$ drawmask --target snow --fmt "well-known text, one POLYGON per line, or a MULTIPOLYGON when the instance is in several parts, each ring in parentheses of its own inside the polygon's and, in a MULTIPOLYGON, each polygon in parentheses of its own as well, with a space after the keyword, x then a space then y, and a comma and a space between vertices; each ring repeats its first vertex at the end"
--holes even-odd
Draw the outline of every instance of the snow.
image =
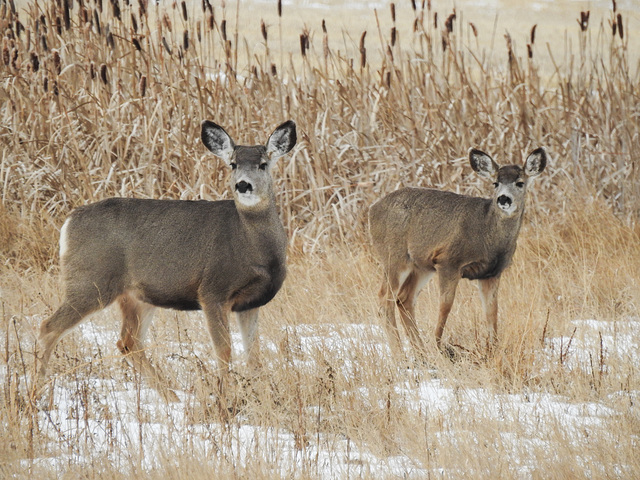
MULTIPOLYGON (((409 455, 397 454, 380 455, 359 447, 344 435, 323 433, 307 437, 302 448, 293 428, 255 426, 250 419, 236 418, 228 425, 193 422, 194 396, 188 391, 178 391, 180 403, 165 404, 157 393, 131 378, 78 378, 70 371, 56 377, 52 410, 39 412, 39 431, 51 438, 53 455, 24 463, 25 468, 35 465, 48 466, 63 472, 67 464, 83 465, 92 451, 106 452, 112 465, 124 472, 137 468, 148 471, 161 468, 163 461, 188 450, 198 458, 224 458, 241 468, 259 460, 272 467, 274 476, 287 476, 294 472, 305 472, 321 478, 358 476, 414 478, 443 473, 440 468, 423 465, 409 455), (84 439, 84 445, 72 444, 78 438, 84 439), (60 445, 66 446, 67 453, 59 454, 60 445), (131 458, 123 457, 122 451, 132 452, 131 458)), ((602 401, 573 402, 562 395, 536 392, 498 393, 482 388, 457 388, 435 375, 411 372, 399 375, 392 391, 402 409, 441 419, 445 426, 455 427, 451 419, 466 415, 507 425, 518 425, 517 431, 503 430, 495 440, 525 478, 535 470, 533 459, 525 452, 550 447, 547 436, 559 429, 578 444, 588 442, 589 431, 605 428, 605 421, 621 414, 613 405, 640 400, 640 392, 619 392, 602 401)), ((603 369, 614 356, 631 361, 639 356, 640 320, 615 321, 575 320, 570 330, 574 335, 547 339, 536 362, 548 369, 561 361, 566 369, 582 369, 588 376, 599 370, 598 364, 606 357, 603 369)), ((294 347, 292 357, 300 371, 312 373, 319 358, 331 358, 347 378, 356 378, 361 355, 386 356, 389 352, 381 327, 372 324, 304 325, 283 327, 282 332, 294 347)), ((82 339, 96 346, 92 355, 112 347, 118 334, 112 329, 90 323, 80 326, 82 339)), ((438 440, 453 446, 481 441, 480 431, 443 428, 437 435, 438 440)), ((211 351, 211 345, 195 343, 192 351, 206 359, 211 351)), ((356 390, 364 398, 379 399, 370 383, 356 390)), ((243 352, 240 335, 233 333, 233 352, 243 352)), ((263 342, 263 349, 278 352, 274 342, 263 342)), ((308 414, 320 417, 322 407, 317 405, 308 414)), ((4 379, 8 372, 2 368, 0 376, 4 379)))

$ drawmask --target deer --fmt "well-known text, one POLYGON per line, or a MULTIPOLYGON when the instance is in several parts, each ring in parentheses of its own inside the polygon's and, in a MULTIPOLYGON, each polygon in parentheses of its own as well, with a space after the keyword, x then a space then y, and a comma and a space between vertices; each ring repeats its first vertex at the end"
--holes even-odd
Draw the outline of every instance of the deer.
POLYGON ((179 401, 177 394, 169 388, 145 355, 144 338, 156 307, 187 311, 203 310, 214 347, 221 386, 229 373, 231 357, 229 313, 236 313, 249 368, 255 371, 259 366, 258 312, 260 308, 273 299, 285 281, 287 235, 278 213, 271 172, 277 160, 293 149, 297 139, 295 122, 289 120, 277 127, 264 145, 249 146, 237 145, 222 127, 206 119, 201 126, 201 139, 207 149, 222 160, 231 169, 229 182, 234 199, 211 201, 165 200, 126 198, 111 198, 76 208, 64 222, 60 235, 61 282, 64 290, 63 301, 57 310, 41 323, 38 341, 42 353, 36 355, 37 389, 44 387, 50 357, 60 339, 91 314, 117 302, 122 315, 122 326, 117 348, 150 385, 168 401, 179 401))
POLYGON ((370 207, 368 221, 373 250, 384 271, 382 284, 379 293, 382 315, 387 318, 384 324, 392 353, 402 352, 400 336, 395 316, 395 307, 399 312, 401 321, 412 348, 423 359, 427 350, 416 325, 415 306, 417 295, 430 279, 437 275, 439 290, 439 309, 435 338, 438 349, 453 359, 457 354, 451 345, 443 345, 442 338, 445 326, 453 304, 459 280, 466 279, 477 282, 489 332, 488 343, 491 348, 496 342, 498 331, 498 289, 502 272, 509 266, 514 254, 523 219, 527 189, 530 179, 542 173, 547 163, 547 152, 541 147, 531 151, 523 165, 499 165, 487 154, 475 148, 469 149, 469 164, 478 175, 493 181, 494 190, 491 198, 483 198, 434 189, 409 187, 397 190, 380 199, 370 207))

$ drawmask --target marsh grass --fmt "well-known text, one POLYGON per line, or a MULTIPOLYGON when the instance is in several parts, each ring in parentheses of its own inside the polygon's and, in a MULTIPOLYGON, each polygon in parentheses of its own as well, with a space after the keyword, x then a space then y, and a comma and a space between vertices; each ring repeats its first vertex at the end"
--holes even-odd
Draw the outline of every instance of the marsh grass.
POLYGON ((637 41, 624 12, 614 11, 600 20, 577 11, 580 23, 568 25, 564 50, 540 43, 541 24, 529 33, 530 54, 509 37, 488 56, 480 48, 475 26, 463 19, 418 3, 408 24, 376 12, 377 31, 336 33, 329 26, 295 32, 293 49, 285 11, 248 40, 238 33, 235 9, 216 4, 175 2, 63 1, 22 4, 0 1, 0 124, 0 294, 2 377, 0 473, 17 477, 65 475, 107 479, 140 474, 150 478, 205 478, 213 468, 219 477, 372 477, 390 474, 516 478, 638 477, 639 381, 633 358, 604 348, 603 338, 588 347, 588 361, 575 368, 576 319, 594 319, 622 327, 638 319, 640 255, 637 221, 640 192, 636 150, 639 136, 637 41), (227 197, 227 170, 204 150, 198 139, 200 122, 207 117, 223 125, 238 143, 264 142, 266 133, 288 117, 297 121, 299 143, 274 171, 280 212, 290 237, 289 279, 260 319, 267 377, 246 382, 242 352, 236 352, 238 414, 232 417, 214 401, 213 353, 200 315, 168 312, 159 313, 149 338, 151 357, 181 393, 186 426, 176 420, 176 412, 149 393, 116 353, 117 315, 108 309, 62 341, 52 360, 53 379, 66 408, 61 418, 35 410, 27 398, 37 325, 58 306, 61 293, 56 279, 58 228, 73 207, 110 196, 219 199, 227 197), (367 207, 379 197, 402 186, 429 186, 480 195, 488 189, 467 167, 467 148, 477 145, 503 163, 521 162, 527 151, 544 144, 553 159, 546 172, 532 184, 527 215, 514 261, 501 282, 500 343, 493 357, 486 356, 486 331, 475 286, 462 283, 445 335, 466 353, 455 365, 437 353, 432 337, 437 301, 436 284, 427 285, 418 302, 418 323, 432 351, 426 367, 417 369, 410 358, 398 364, 389 356, 377 313, 380 272, 370 254, 365 226, 367 207), (552 395, 581 407, 591 404, 614 410, 579 432, 542 413, 509 415, 507 395, 552 395), (430 407, 415 387, 436 383, 450 394, 447 410, 430 407), (479 388, 507 410, 502 419, 486 403, 468 401, 479 388), (179 437, 190 451, 172 449, 179 437))

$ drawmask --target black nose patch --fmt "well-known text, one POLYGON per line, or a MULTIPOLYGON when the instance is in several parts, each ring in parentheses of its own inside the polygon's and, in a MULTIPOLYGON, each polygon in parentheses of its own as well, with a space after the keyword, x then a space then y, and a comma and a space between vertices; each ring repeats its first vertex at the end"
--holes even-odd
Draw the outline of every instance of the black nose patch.
POLYGON ((236 190, 243 194, 247 192, 252 192, 253 188, 251 184, 243 180, 244 181, 238 182, 235 186, 236 190))
POLYGON ((500 195, 497 200, 498 204, 503 207, 507 207, 511 206, 512 202, 512 199, 508 196, 504 195, 500 195))

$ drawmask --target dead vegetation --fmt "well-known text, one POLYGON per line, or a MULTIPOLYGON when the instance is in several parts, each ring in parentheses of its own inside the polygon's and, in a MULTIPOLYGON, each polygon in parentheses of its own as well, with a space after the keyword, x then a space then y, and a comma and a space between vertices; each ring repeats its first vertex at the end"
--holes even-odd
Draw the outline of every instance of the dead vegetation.
MULTIPOLYGON (((100 0, 30 2, 22 5, 0 0, 0 302, 2 366, 0 473, 18 478, 62 474, 114 479, 138 473, 151 478, 205 478, 212 467, 220 477, 315 478, 319 476, 368 477, 395 474, 516 478, 638 477, 639 377, 632 360, 639 344, 636 332, 629 357, 612 351, 601 334, 578 369, 572 362, 577 341, 572 320, 593 319, 622 326, 638 318, 640 255, 637 221, 640 212, 638 44, 625 14, 615 8, 603 18, 577 11, 578 24, 565 26, 575 48, 544 44, 545 25, 532 26, 525 50, 507 36, 489 60, 477 45, 478 27, 452 12, 436 12, 429 2, 413 2, 413 22, 379 21, 378 31, 349 32, 342 48, 336 48, 330 24, 314 19, 313 28, 282 37, 286 16, 256 32, 251 43, 237 32, 234 8, 205 0, 201 3, 100 0), (167 312, 155 320, 151 353, 163 372, 181 385, 185 425, 175 420, 175 411, 149 395, 115 353, 116 321, 109 313, 62 341, 51 364, 65 409, 59 417, 33 410, 26 395, 37 324, 57 307, 60 297, 56 276, 58 230, 72 207, 111 196, 218 199, 227 196, 226 172, 197 140, 203 118, 223 124, 239 143, 251 143, 289 117, 297 122, 300 143, 274 173, 280 211, 290 238, 290 273, 283 289, 266 309, 261 327, 270 377, 258 385, 238 384, 242 412, 229 420, 209 395, 212 354, 200 317, 167 312), (430 369, 395 364, 382 347, 387 342, 379 329, 376 294, 379 271, 371 260, 364 225, 366 209, 375 199, 401 186, 431 186, 481 195, 485 187, 466 166, 467 148, 478 145, 502 163, 521 163, 523 153, 543 144, 552 160, 533 187, 516 256, 502 283, 498 353, 491 359, 482 358, 486 329, 471 284, 462 285, 446 331, 452 342, 468 349, 469 357, 453 365, 433 351, 430 369), (577 434, 563 423, 563 413, 539 427, 528 417, 493 415, 466 396, 478 388, 507 405, 506 395, 562 397, 568 404, 601 406, 612 411, 577 434), (431 385, 435 378, 451 395, 447 411, 429 405, 413 385, 431 385), (187 438, 190 451, 172 449, 176 438, 187 438)), ((418 299, 418 324, 428 340, 438 305, 433 285, 418 299)))

